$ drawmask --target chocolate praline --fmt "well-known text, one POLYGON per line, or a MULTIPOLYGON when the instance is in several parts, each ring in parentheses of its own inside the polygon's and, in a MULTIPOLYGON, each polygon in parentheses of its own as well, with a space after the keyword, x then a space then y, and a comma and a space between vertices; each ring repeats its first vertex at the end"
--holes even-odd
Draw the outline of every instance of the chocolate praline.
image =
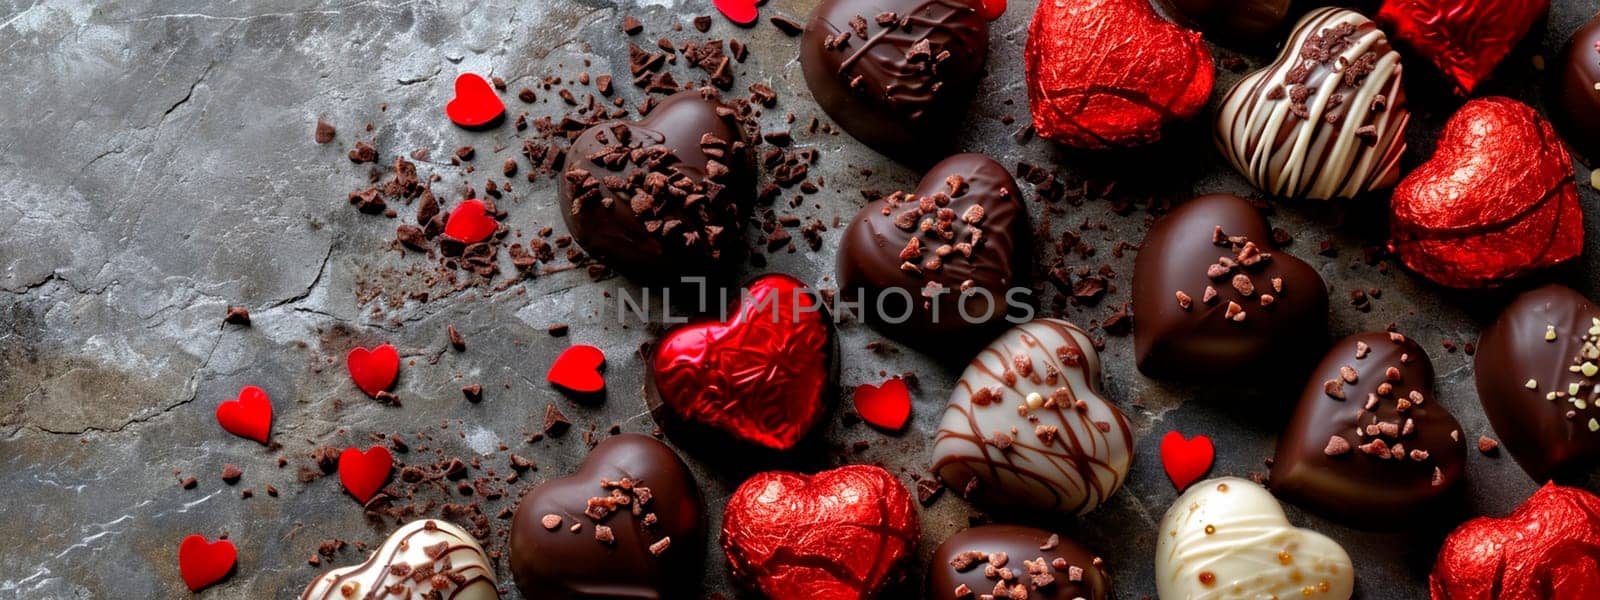
POLYGON ((655 105, 648 115, 636 122, 609 121, 589 127, 574 141, 559 186, 562 214, 573 237, 584 250, 613 269, 639 279, 670 282, 680 276, 719 275, 742 260, 746 250, 741 232, 755 195, 755 167, 745 133, 734 109, 697 90, 680 92, 655 105))
POLYGON ((1373 529, 1397 526, 1432 508, 1432 501, 1451 491, 1464 472, 1465 446, 1459 423, 1433 395, 1434 372, 1429 358, 1418 343, 1395 332, 1366 332, 1347 337, 1333 346, 1307 382, 1296 410, 1278 444, 1271 471, 1270 488, 1278 496, 1355 527, 1373 529))
POLYGON ((1112 597, 1112 578, 1105 568, 1103 560, 1087 548, 1061 535, 1031 527, 998 524, 973 527, 950 536, 935 552, 929 570, 929 586, 927 598, 931 600, 970 600, 984 594, 992 594, 997 599, 1024 596, 1008 595, 1012 589, 1022 586, 1031 600, 1104 600, 1112 597), (1008 581, 1001 578, 1000 569, 1008 569, 1016 576, 1008 581), (956 592, 963 585, 970 593, 963 595, 956 592))
POLYGON ((1329 306, 1326 286, 1315 269, 1294 256, 1271 247, 1272 238, 1261 214, 1246 201, 1233 195, 1213 194, 1185 202, 1149 228, 1136 260, 1133 282, 1135 357, 1139 370, 1149 376, 1222 381, 1229 377, 1273 378, 1291 375, 1298 377, 1323 345, 1329 306))
POLYGON ((1523 293, 1507 307, 1495 323, 1482 333, 1476 357, 1476 386, 1484 411, 1500 440, 1525 471, 1537 481, 1583 474, 1600 456, 1600 344, 1600 308, 1584 296, 1564 286, 1552 284, 1523 293))
POLYGON ((838 263, 840 293, 848 302, 860 302, 862 318, 895 338, 931 352, 964 356, 972 347, 988 341, 1005 326, 1012 302, 1031 302, 1031 296, 1011 294, 1012 289, 1026 291, 1031 233, 1020 189, 1004 167, 982 154, 957 154, 933 166, 911 194, 897 192, 868 203, 850 223, 842 239, 838 263))
POLYGON ((954 132, 969 104, 987 58, 988 26, 968 0, 822 0, 813 11, 801 41, 800 60, 811 94, 832 120, 864 144, 895 159, 913 163, 924 163, 943 155, 955 139, 954 132))
POLYGON ((1590 167, 1600 167, 1600 14, 1598 14, 1574 34, 1565 50, 1556 83, 1557 87, 1551 110, 1554 120, 1574 154, 1590 167))
POLYGON ((704 505, 697 486, 686 465, 671 448, 651 437, 635 434, 619 434, 594 447, 575 474, 536 485, 523 496, 514 515, 510 537, 510 570, 523 597, 547 599, 627 598, 697 599, 705 555, 704 505))
POLYGON ((1259 44, 1284 21, 1289 11, 1291 0, 1165 0, 1177 12, 1195 23, 1204 32, 1229 41, 1251 44, 1259 44))

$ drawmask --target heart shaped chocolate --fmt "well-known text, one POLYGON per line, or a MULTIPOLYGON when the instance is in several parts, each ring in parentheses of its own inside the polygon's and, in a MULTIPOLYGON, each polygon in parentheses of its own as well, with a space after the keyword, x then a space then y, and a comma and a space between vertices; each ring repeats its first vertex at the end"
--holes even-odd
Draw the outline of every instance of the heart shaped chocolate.
POLYGON ((423 598, 448 598, 452 600, 498 600, 494 568, 478 541, 461 528, 445 521, 423 519, 408 523, 397 530, 362 564, 331 570, 312 581, 301 595, 301 600, 341 600, 372 597, 423 598))
POLYGON ((683 599, 699 597, 705 545, 704 504, 690 470, 672 449, 653 438, 636 434, 618 434, 594 446, 576 473, 539 484, 524 493, 513 518, 510 541, 510 569, 524 598, 646 598, 683 599))
POLYGON ((783 451, 794 446, 821 420, 827 409, 824 398, 833 386, 833 334, 816 293, 798 279, 771 273, 752 281, 730 309, 732 316, 727 322, 710 321, 682 325, 668 332, 654 350, 647 385, 651 393, 678 418, 716 428, 739 440, 783 451))
POLYGON ((695 91, 683 91, 660 102, 638 123, 611 121, 589 127, 574 142, 559 187, 562 213, 570 233, 583 249, 613 269, 644 280, 673 282, 677 276, 717 274, 742 260, 745 248, 741 235, 744 218, 754 200, 754 165, 745 133, 734 109, 695 91))
POLYGON ((1100 359, 1087 333, 1072 323, 1056 319, 1038 319, 1008 330, 976 356, 958 380, 934 440, 933 470, 947 486, 971 500, 985 505, 1082 514, 1095 509, 1120 487, 1133 460, 1134 434, 1122 412, 1102 395, 1100 359))
POLYGON ((950 128, 961 122, 985 66, 988 42, 987 22, 969 0, 822 0, 813 11, 801 41, 800 62, 809 88, 817 103, 840 127, 871 148, 897 159, 920 163, 942 156, 955 140, 950 128))
POLYGON ((1178 498, 1164 515, 1157 538, 1155 573, 1158 596, 1163 599, 1304 598, 1323 600, 1347 600, 1354 592, 1354 570, 1350 557, 1337 542, 1315 531, 1293 527, 1272 494, 1253 482, 1232 476, 1199 482, 1178 498))
POLYGON ((840 292, 848 301, 861 303, 864 319, 899 340, 943 354, 969 355, 971 347, 989 340, 1003 328, 1012 302, 1027 302, 1028 297, 1017 298, 1012 289, 1025 291, 1031 266, 1029 217, 1017 184, 1005 168, 982 154, 959 154, 943 160, 927 172, 913 193, 895 192, 867 203, 850 223, 841 242, 838 265, 840 292))
POLYGON ((875 597, 884 586, 903 577, 903 565, 913 558, 919 536, 919 521, 910 493, 891 473, 877 466, 849 465, 812 475, 778 471, 760 472, 741 484, 726 503, 721 543, 734 576, 771 600, 863 600, 875 597))
POLYGON ((1444 541, 1429 579, 1431 597, 1437 600, 1580 600, 1600 598, 1600 497, 1582 489, 1547 483, 1506 517, 1477 517, 1459 526, 1444 541))
POLYGON ((1396 526, 1430 509, 1433 501, 1451 490, 1464 473, 1465 447, 1459 423, 1433 395, 1434 371, 1428 356, 1416 342, 1394 332, 1366 332, 1347 337, 1334 345, 1312 375, 1280 440, 1271 470, 1271 490, 1278 496, 1364 530, 1396 526))
POLYGON ((1438 139, 1434 156, 1411 172, 1394 191, 1391 206, 1392 247, 1406 266, 1437 284, 1457 288, 1495 287, 1509 280, 1570 260, 1582 252, 1584 237, 1583 219, 1570 156, 1551 125, 1528 105, 1502 96, 1470 100, 1448 120, 1438 139))
POLYGON ((1456 83, 1457 94, 1469 96, 1480 81, 1487 78, 1501 61, 1548 11, 1549 0, 1385 0, 1376 18, 1400 40, 1433 63, 1441 72, 1456 83))
POLYGON ((1476 359, 1476 386, 1484 411, 1500 440, 1525 471, 1538 481, 1584 474, 1600 459, 1600 308, 1580 294, 1562 285, 1550 284, 1519 295, 1481 336, 1476 359))
POLYGON ((1231 195, 1218 194, 1199 197, 1176 208, 1149 229, 1136 259, 1133 285, 1135 352, 1139 370, 1149 376, 1217 380, 1244 375, 1259 379, 1291 371, 1298 375, 1324 341, 1328 310, 1327 288, 1315 269, 1290 254, 1272 250, 1266 221, 1247 201, 1231 195))
POLYGON ((1040 529, 1015 525, 983 525, 964 530, 946 539, 935 552, 929 571, 928 599, 974 599, 987 594, 996 599, 1025 598, 1032 600, 1105 600, 1113 597, 1111 575, 1107 572, 1103 560, 1089 549, 1066 537, 1040 529))
POLYGON ((1589 167, 1600 169, 1600 13, 1596 15, 1575 32, 1568 42, 1558 63, 1559 80, 1553 85, 1552 93, 1546 96, 1546 106, 1573 153, 1589 167))
POLYGON ((1399 178, 1400 160, 1406 148, 1405 132, 1410 116, 1405 104, 1400 57, 1374 22, 1352 10, 1331 7, 1313 10, 1300 20, 1276 62, 1241 79, 1224 97, 1216 122, 1216 144, 1242 176, 1266 193, 1282 197, 1320 199, 1351 198, 1361 193, 1393 186, 1399 178))
POLYGON ((1033 126, 1042 137, 1074 147, 1092 149, 1140 146, 1158 141, 1166 125, 1195 116, 1206 104, 1214 83, 1214 60, 1199 34, 1166 20, 1156 13, 1148 0, 1090 0, 1069 2, 1055 0, 1039 2, 1030 27, 1024 54, 1033 126))

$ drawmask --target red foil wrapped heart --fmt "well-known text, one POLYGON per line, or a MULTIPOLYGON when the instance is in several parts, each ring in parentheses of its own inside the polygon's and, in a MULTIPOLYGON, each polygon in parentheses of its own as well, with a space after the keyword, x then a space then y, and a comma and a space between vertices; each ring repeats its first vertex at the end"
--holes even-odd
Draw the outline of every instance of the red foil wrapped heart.
POLYGON ((1462 524, 1446 538, 1429 579, 1432 600, 1589 600, 1600 597, 1600 498, 1582 489, 1548 483, 1505 518, 1479 517, 1462 524))
POLYGON ((1546 13, 1549 5, 1548 0, 1386 0, 1376 19, 1392 31, 1393 37, 1403 42, 1428 59, 1448 78, 1455 82, 1457 94, 1469 96, 1477 84, 1488 77, 1499 63, 1546 13))
POLYGON ((1408 267, 1440 285, 1457 288, 1495 287, 1509 280, 1575 258, 1583 249, 1584 231, 1571 158, 1551 125, 1529 106, 1508 98, 1492 97, 1470 101, 1446 122, 1433 157, 1406 177, 1394 191, 1391 208, 1392 247, 1408 267))
POLYGON ((650 387, 661 402, 680 418, 721 429, 737 439, 779 450, 791 449, 819 422, 826 410, 824 396, 832 386, 832 332, 815 292, 794 277, 770 273, 751 282, 731 308, 728 322, 707 322, 684 325, 670 331, 658 345, 651 360, 650 387))
POLYGON ((883 587, 903 575, 902 567, 914 554, 919 536, 919 519, 908 490, 889 471, 871 465, 849 465, 810 476, 791 472, 773 471, 758 473, 740 485, 728 501, 724 516, 722 545, 734 576, 772 600, 846 600, 874 598, 883 587))
POLYGON ((1035 130, 1043 137, 1071 146, 1092 149, 1140 146, 1160 140, 1164 125, 1195 116, 1206 104, 1214 81, 1214 60, 1199 34, 1159 17, 1148 0, 1049 0, 1040 2, 1031 25, 1025 51, 1028 92, 1035 130))

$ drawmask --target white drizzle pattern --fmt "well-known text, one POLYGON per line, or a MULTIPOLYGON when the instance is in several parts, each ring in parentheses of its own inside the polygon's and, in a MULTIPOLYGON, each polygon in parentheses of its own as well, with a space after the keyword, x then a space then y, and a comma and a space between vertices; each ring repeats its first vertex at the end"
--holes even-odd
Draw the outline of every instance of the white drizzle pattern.
POLYGON ((1100 394, 1101 363, 1088 335, 1076 325, 1059 319, 1037 319, 1008 330, 974 358, 957 383, 937 433, 933 450, 934 469, 945 483, 961 494, 974 478, 978 479, 971 498, 982 503, 1083 514, 1094 509, 1121 486, 1133 458, 1133 434, 1122 412, 1100 394), (1023 411, 1030 394, 1039 394, 1036 402, 1054 397, 1060 400, 1023 411), (1009 437, 1009 445, 1003 449, 992 442, 997 434, 1009 437), (1056 428, 1049 441, 1038 434, 1039 426, 1056 428), (973 397, 985 390, 990 400, 975 402, 973 397), (1018 357, 1026 357, 1026 373, 1017 365, 1018 357))
POLYGON ((1404 132, 1411 116, 1405 106, 1400 57, 1374 22, 1355 11, 1332 7, 1311 11, 1296 26, 1282 53, 1272 64, 1245 77, 1228 92, 1219 111, 1214 141, 1235 168, 1259 189, 1276 196, 1313 199, 1350 198, 1362 192, 1392 187, 1399 179, 1399 162, 1406 148, 1404 132), (1318 39, 1342 27, 1353 27, 1347 48, 1320 57, 1318 39), (1345 81, 1347 71, 1359 64, 1363 70, 1370 63, 1370 73, 1345 81), (1302 115, 1295 114, 1297 104, 1305 106, 1302 115), (1296 94, 1305 94, 1303 102, 1295 102, 1296 94))
POLYGON ((424 519, 410 522, 396 531, 363 564, 332 570, 320 576, 310 584, 301 596, 302 600, 389 598, 423 598, 433 591, 441 598, 453 600, 499 600, 494 573, 482 548, 470 534, 455 525, 440 520, 424 519), (418 580, 414 576, 416 568, 427 566, 450 582, 446 587, 434 588, 432 576, 418 580), (387 593, 386 587, 398 584, 404 591, 398 594, 387 593), (429 549, 442 543, 446 544, 436 557, 430 555, 429 549), (391 568, 396 565, 405 565, 406 575, 398 574, 391 568))
POLYGON ((1195 600, 1301 598, 1316 600, 1347 600, 1354 592, 1354 570, 1349 556, 1338 543, 1320 533, 1291 526, 1276 499, 1261 486, 1239 477, 1222 477, 1194 484, 1168 509, 1160 524, 1155 570, 1159 600, 1195 600))

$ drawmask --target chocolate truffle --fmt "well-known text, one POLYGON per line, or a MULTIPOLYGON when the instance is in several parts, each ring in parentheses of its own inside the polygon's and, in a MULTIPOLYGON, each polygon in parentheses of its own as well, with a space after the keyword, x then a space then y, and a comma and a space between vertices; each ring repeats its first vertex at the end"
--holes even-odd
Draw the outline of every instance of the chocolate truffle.
POLYGON ((1261 42, 1265 36, 1278 28, 1288 15, 1291 0, 1167 0, 1177 12, 1197 24, 1200 30, 1226 40, 1253 44, 1261 42))
POLYGON ((636 123, 609 121, 588 128, 574 142, 559 185, 562 213, 571 234, 583 249, 615 270, 647 281, 673 281, 680 276, 720 274, 743 259, 745 247, 740 233, 754 197, 754 167, 747 139, 733 109, 697 91, 685 91, 667 98, 636 123))
POLYGON ((362 564, 333 570, 320 576, 309 585, 299 597, 303 600, 337 600, 384 597, 410 598, 439 597, 457 600, 498 600, 494 569, 482 548, 472 536, 457 526, 440 520, 424 519, 408 523, 397 530, 362 564))
POLYGON ((695 481, 681 458, 662 442, 639 434, 620 434, 605 440, 591 450, 576 474, 538 484, 522 497, 513 520, 510 541, 510 570, 523 597, 546 599, 609 598, 698 598, 705 551, 704 505, 695 481))
POLYGON ((1526 292, 1513 301, 1481 337, 1476 358, 1476 385, 1486 416, 1509 453, 1537 481, 1587 472, 1600 456, 1600 358, 1600 309, 1581 294, 1561 285, 1552 284, 1526 292))
POLYGON ((1429 509, 1432 501, 1453 488, 1464 472, 1465 446, 1459 423, 1433 395, 1434 371, 1428 356, 1416 342, 1394 332, 1366 332, 1347 337, 1333 346, 1307 382, 1295 412, 1279 441, 1271 472, 1270 487, 1276 495, 1357 528, 1372 529, 1397 526, 1429 509))
POLYGON ((1235 477, 1224 477, 1197 483, 1180 496, 1164 514, 1157 537, 1155 575, 1159 600, 1183 600, 1237 598, 1302 598, 1314 600, 1347 600, 1354 592, 1354 569, 1349 555, 1337 542, 1315 531, 1293 527, 1272 495, 1254 482, 1235 477))
POLYGON ((1572 152, 1591 168, 1600 168, 1600 14, 1598 14, 1575 33, 1566 49, 1559 68, 1559 75, 1553 100, 1550 105, 1552 115, 1572 152))
POLYGON ((1030 270, 1030 232, 1027 211, 1016 183, 1004 167, 982 154, 957 154, 935 165, 910 194, 898 191, 868 203, 851 222, 844 235, 838 261, 840 292, 850 302, 858 302, 864 319, 895 338, 931 351, 960 349, 962 356, 1003 329, 1012 302, 1029 302, 1029 296, 1010 293, 1014 289, 1029 293, 1024 281, 1030 270))
POLYGON ((824 0, 815 7, 801 41, 800 60, 810 92, 829 117, 862 143, 897 160, 926 164, 950 147, 982 73, 987 54, 988 24, 967 0, 824 0))
POLYGON ((1138 369, 1149 376, 1221 381, 1228 377, 1249 376, 1257 378, 1289 374, 1297 378, 1323 345, 1328 312, 1327 288, 1315 269, 1290 254, 1270 249, 1271 238, 1263 217, 1247 201, 1227 194, 1202 196, 1179 206, 1149 229, 1136 259, 1133 285, 1135 351, 1138 369))
POLYGON ((1218 147, 1240 173, 1260 190, 1279 197, 1321 199, 1350 198, 1364 192, 1391 187, 1398 181, 1400 160, 1406 148, 1404 132, 1410 117, 1405 105, 1400 57, 1373 21, 1349 9, 1325 8, 1312 11, 1298 23, 1278 60, 1245 77, 1228 92, 1218 113, 1215 136, 1218 147))
POLYGON ((1122 485, 1134 455, 1134 435, 1122 412, 1102 394, 1100 359, 1086 331, 1066 321, 1041 318, 1008 330, 974 358, 955 386, 933 443, 933 470, 947 486, 964 497, 984 505, 1083 514, 1096 508, 1122 485))
POLYGON ((997 599, 1024 597, 1034 600, 1104 600, 1115 597, 1111 594, 1112 579, 1100 557, 1075 541, 1045 530, 1015 525, 984 525, 964 530, 950 537, 936 550, 929 568, 928 600, 972 600, 984 594, 990 594, 997 599), (1013 591, 1020 586, 1026 594, 1013 591))

